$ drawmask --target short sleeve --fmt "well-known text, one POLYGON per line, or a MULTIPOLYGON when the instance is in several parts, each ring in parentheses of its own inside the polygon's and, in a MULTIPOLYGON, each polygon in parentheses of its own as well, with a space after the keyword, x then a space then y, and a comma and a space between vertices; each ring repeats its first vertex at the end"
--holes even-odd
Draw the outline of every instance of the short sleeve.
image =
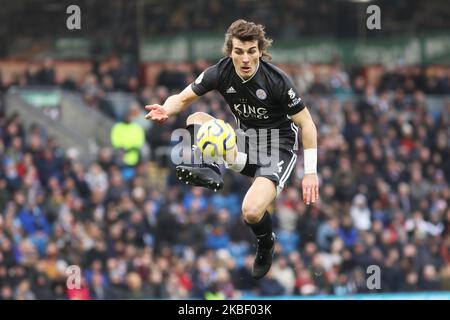
POLYGON ((192 89, 196 95, 201 96, 210 91, 217 89, 219 81, 218 82, 219 75, 218 68, 217 64, 210 67, 201 73, 191 85, 192 89))
POLYGON ((292 81, 287 75, 283 74, 281 83, 280 88, 280 101, 283 108, 289 116, 291 116, 299 112, 305 108, 303 101, 300 97, 297 90, 292 81))

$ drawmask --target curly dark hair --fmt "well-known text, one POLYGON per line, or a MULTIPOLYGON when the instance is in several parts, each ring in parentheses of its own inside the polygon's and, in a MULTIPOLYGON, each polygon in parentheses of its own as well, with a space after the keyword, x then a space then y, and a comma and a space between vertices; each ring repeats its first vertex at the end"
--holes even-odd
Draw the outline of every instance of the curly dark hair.
POLYGON ((256 24, 253 22, 249 22, 243 19, 240 19, 233 22, 228 29, 225 35, 225 40, 223 48, 224 55, 230 56, 233 47, 232 40, 233 38, 237 38, 241 41, 253 41, 257 40, 259 49, 262 53, 262 58, 267 58, 265 59, 271 60, 271 55, 267 51, 272 43, 272 39, 266 37, 265 35, 264 26, 260 24, 256 24))

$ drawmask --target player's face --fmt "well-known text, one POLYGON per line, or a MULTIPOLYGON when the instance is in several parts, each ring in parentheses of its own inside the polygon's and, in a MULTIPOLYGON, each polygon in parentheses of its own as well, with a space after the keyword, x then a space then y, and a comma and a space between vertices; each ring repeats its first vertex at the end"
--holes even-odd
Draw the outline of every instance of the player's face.
POLYGON ((255 72, 259 62, 259 58, 260 58, 262 54, 259 49, 257 40, 253 41, 247 41, 243 42, 236 38, 232 39, 233 48, 230 57, 231 57, 236 71, 241 78, 246 79, 250 78, 255 72))

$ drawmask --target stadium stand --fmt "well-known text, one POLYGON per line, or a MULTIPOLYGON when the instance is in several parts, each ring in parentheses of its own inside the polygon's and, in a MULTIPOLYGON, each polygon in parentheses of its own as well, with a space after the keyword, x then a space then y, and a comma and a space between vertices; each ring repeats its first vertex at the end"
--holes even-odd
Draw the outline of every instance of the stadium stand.
MULTIPOLYGON (((107 28, 118 33, 110 47, 91 48, 88 58, 76 61, 56 58, 33 59, 37 54, 57 51, 43 39, 36 47, 26 45, 28 40, 12 41, 9 47, 0 46, 0 184, 0 299, 96 299, 257 298, 354 297, 363 299, 375 295, 366 285, 368 265, 379 265, 382 269, 382 288, 374 292, 407 297, 450 296, 450 67, 445 63, 429 65, 379 65, 345 66, 337 60, 322 64, 285 64, 281 66, 292 77, 311 111, 319 133, 319 171, 321 183, 321 202, 311 208, 302 202, 300 193, 303 163, 298 160, 294 177, 278 199, 274 209, 275 229, 279 236, 273 267, 267 276, 258 282, 250 277, 254 239, 241 220, 240 204, 250 181, 239 175, 225 171, 225 187, 219 194, 198 188, 189 188, 177 183, 170 157, 172 130, 183 126, 189 112, 204 111, 235 124, 223 100, 215 92, 205 96, 178 117, 160 126, 144 121, 143 105, 162 102, 172 93, 192 82, 202 69, 214 61, 195 60, 176 64, 167 61, 147 63, 139 60, 135 41, 125 41, 127 33, 136 34, 135 26, 128 23, 137 15, 130 1, 116 1, 104 11, 103 1, 80 3, 98 13, 97 19, 89 19, 82 35, 101 38, 107 28), (138 163, 132 167, 123 162, 123 153, 111 147, 110 129, 127 115, 145 131, 147 150, 142 150, 138 163), (79 266, 82 272, 81 289, 67 288, 67 267, 79 266)), ((351 18, 336 30, 335 25, 321 23, 337 13, 328 1, 316 1, 310 6, 304 1, 258 1, 259 7, 248 19, 265 22, 274 38, 288 38, 305 34, 354 37, 351 18)), ((175 1, 150 1, 143 10, 144 20, 152 21, 143 32, 148 35, 176 33, 209 29, 220 32, 235 17, 220 14, 226 1, 214 1, 204 8, 201 1, 185 3, 172 11, 175 1)), ((437 2, 401 1, 386 11, 386 34, 442 30, 448 26, 448 20, 443 19, 448 9, 437 2)), ((60 1, 41 15, 43 9, 11 1, 0 14, 6 27, 0 30, 0 40, 26 35, 61 33, 45 23, 55 8, 64 7, 65 1, 60 1), (21 12, 44 28, 35 30, 16 17, 21 12)), ((235 0, 236 15, 243 15, 255 2, 235 0)), ((349 10, 343 3, 337 12, 349 10)))

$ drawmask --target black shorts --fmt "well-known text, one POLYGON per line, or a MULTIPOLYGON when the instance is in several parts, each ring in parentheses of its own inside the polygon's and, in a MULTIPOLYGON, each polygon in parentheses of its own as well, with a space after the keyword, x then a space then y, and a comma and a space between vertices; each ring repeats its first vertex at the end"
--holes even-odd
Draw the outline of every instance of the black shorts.
POLYGON ((240 153, 246 153, 246 159, 245 166, 238 172, 249 177, 264 177, 274 182, 277 188, 277 195, 280 193, 286 183, 290 178, 295 170, 297 159, 297 153, 292 149, 288 149, 283 147, 267 148, 271 151, 263 150, 258 150, 257 147, 250 143, 247 138, 245 141, 245 149, 243 150, 242 145, 238 145, 238 149, 240 153))

